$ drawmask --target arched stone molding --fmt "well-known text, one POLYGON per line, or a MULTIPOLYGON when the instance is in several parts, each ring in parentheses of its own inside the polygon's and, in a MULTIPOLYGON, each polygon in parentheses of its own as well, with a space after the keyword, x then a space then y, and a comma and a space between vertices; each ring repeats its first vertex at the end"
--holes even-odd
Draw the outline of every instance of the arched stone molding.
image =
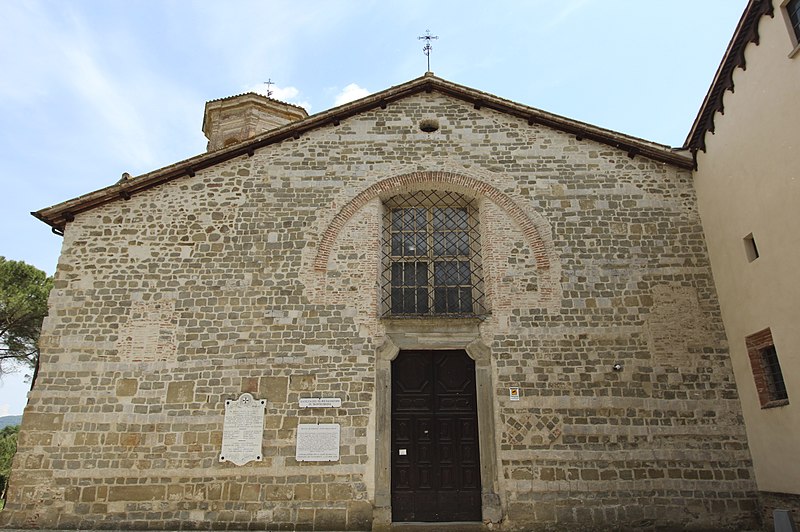
POLYGON ((542 236, 539 226, 509 196, 493 186, 472 177, 454 173, 453 172, 415 172, 392 177, 375 183, 357 195, 340 210, 329 224, 319 243, 316 257, 314 261, 314 269, 318 271, 326 271, 329 256, 339 233, 350 218, 369 201, 377 197, 418 189, 423 185, 445 186, 454 190, 467 193, 473 196, 480 195, 486 196, 506 212, 513 221, 518 224, 533 250, 539 270, 548 270, 551 266, 551 255, 547 243, 550 239, 545 240, 542 236))
POLYGON ((472 198, 479 197, 487 198, 500 208, 519 227, 535 258, 536 268, 543 280, 540 290, 541 303, 544 308, 557 308, 560 303, 560 267, 552 238, 551 228, 543 217, 533 212, 531 216, 508 195, 492 185, 480 179, 459 173, 444 171, 424 171, 407 173, 384 179, 364 189, 341 208, 328 225, 319 241, 312 268, 321 274, 327 271, 329 259, 339 234, 350 219, 369 202, 377 198, 428 188, 436 188, 460 193, 472 198))
POLYGON ((498 491, 499 485, 493 390, 491 359, 491 350, 480 337, 479 320, 393 320, 387 324, 385 341, 377 351, 376 384, 375 475, 375 494, 373 522, 373 531, 391 531, 391 363, 403 349, 437 350, 448 349, 463 349, 475 362, 479 447, 481 467, 482 515, 484 522, 499 523, 503 518, 503 511, 498 491))

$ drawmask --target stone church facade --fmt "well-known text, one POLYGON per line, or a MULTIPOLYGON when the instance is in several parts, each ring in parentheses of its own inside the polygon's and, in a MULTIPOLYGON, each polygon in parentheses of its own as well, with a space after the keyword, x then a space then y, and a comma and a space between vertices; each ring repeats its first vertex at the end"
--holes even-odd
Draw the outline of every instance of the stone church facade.
POLYGON ((756 485, 692 180, 693 159, 687 153, 550 114, 428 75, 311 117, 295 107, 251 94, 208 103, 204 128, 210 140, 209 152, 35 213, 65 238, 44 330, 41 369, 26 410, 2 525, 29 528, 384 530, 404 521, 473 521, 493 530, 576 530, 604 528, 757 529, 756 485), (226 403, 246 393, 265 402, 262 456, 243 465, 220 461, 226 403), (341 430, 337 461, 297 461, 298 425, 337 423, 341 430), (340 399, 340 407, 300 408, 306 398, 340 399))

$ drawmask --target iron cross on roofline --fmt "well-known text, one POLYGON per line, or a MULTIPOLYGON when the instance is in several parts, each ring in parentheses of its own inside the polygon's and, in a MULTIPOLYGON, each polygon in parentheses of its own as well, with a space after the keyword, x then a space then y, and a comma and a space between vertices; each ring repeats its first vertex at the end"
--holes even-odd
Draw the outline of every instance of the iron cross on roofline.
POLYGON ((427 58, 427 71, 430 72, 430 53, 432 49, 431 40, 435 40, 438 39, 438 36, 432 36, 430 30, 426 30, 426 35, 418 37, 418 40, 425 40, 426 42, 425 46, 423 47, 423 51, 427 58))
POLYGON ((273 85, 275 83, 271 81, 271 78, 270 78, 265 82, 264 82, 267 86, 267 97, 270 98, 273 93, 273 92, 271 89, 271 85, 273 85))

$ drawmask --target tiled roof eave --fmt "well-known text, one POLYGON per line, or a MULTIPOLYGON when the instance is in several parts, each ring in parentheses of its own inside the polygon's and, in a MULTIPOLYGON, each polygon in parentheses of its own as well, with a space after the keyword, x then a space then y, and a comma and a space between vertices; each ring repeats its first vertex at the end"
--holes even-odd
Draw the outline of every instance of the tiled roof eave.
POLYGON ((273 98, 253 91, 242 93, 225 97, 215 99, 207 101, 206 105, 215 103, 224 102, 229 100, 233 100, 239 98, 243 96, 253 95, 268 100, 279 103, 286 106, 295 108, 302 111, 306 114, 306 110, 301 106, 273 98))
POLYGON ((255 150, 284 141, 298 139, 305 133, 321 127, 336 126, 343 120, 358 114, 377 108, 384 108, 393 102, 417 93, 437 91, 471 103, 476 108, 484 107, 515 116, 531 124, 539 124, 573 134, 579 139, 593 140, 624 151, 630 157, 641 156, 686 169, 693 168, 693 161, 687 153, 666 146, 601 128, 512 102, 487 93, 461 86, 430 75, 422 77, 355 101, 311 116, 257 136, 230 147, 192 157, 174 164, 32 213, 36 217, 60 233, 75 215, 114 201, 125 201, 135 194, 183 176, 194 176, 196 172, 238 157, 254 155, 255 150))
POLYGON ((759 44, 758 24, 764 15, 774 16, 774 10, 772 0, 750 0, 745 9, 718 68, 713 81, 700 108, 690 131, 684 143, 684 148, 694 153, 700 150, 705 151, 706 147, 705 138, 706 132, 715 132, 714 118, 717 112, 724 112, 724 105, 723 101, 725 92, 734 90, 733 74, 736 68, 746 69, 745 50, 747 45, 751 43, 759 44))

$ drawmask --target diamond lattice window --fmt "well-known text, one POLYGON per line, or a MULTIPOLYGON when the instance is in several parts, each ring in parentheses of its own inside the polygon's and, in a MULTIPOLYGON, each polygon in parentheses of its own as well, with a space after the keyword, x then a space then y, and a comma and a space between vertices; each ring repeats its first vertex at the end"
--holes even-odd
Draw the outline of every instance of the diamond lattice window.
POLYGON ((385 202, 384 229, 384 243, 383 302, 385 316, 474 316, 484 314, 478 220, 477 211, 466 198, 458 194, 444 191, 422 191, 412 194, 394 196, 385 202))

